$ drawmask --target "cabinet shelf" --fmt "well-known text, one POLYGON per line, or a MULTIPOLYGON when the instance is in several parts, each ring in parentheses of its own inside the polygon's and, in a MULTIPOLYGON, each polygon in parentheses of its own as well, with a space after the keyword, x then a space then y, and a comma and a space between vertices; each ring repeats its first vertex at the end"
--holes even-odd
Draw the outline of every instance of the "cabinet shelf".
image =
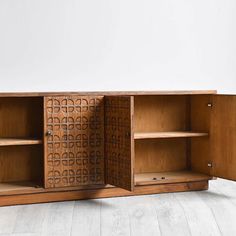
POLYGON ((42 140, 38 139, 26 138, 0 138, 0 146, 10 146, 27 145, 33 145, 42 144, 42 140))
POLYGON ((163 138, 177 138, 198 137, 202 137, 210 135, 208 133, 194 132, 187 131, 183 132, 181 131, 179 132, 138 132, 134 133, 134 139, 146 139, 163 138))
POLYGON ((191 182, 208 180, 212 179, 212 177, 207 175, 190 171, 179 171, 175 172, 169 172, 151 173, 147 173, 135 174, 135 186, 152 185, 159 184, 172 183, 191 182))
POLYGON ((0 195, 14 194, 14 193, 18 194, 28 192, 38 192, 38 191, 43 189, 44 188, 40 187, 36 184, 32 182, 9 182, 5 183, 0 183, 0 195))

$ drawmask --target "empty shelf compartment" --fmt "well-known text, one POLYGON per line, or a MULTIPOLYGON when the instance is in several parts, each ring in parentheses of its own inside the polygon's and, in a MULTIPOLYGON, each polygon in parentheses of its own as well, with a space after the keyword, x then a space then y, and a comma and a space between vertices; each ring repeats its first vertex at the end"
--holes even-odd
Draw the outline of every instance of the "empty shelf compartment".
POLYGON ((135 185, 138 186, 147 185, 151 185, 167 183, 176 183, 187 182, 204 181, 212 179, 212 177, 207 175, 190 171, 178 171, 176 172, 169 172, 151 173, 147 173, 135 174, 135 185))

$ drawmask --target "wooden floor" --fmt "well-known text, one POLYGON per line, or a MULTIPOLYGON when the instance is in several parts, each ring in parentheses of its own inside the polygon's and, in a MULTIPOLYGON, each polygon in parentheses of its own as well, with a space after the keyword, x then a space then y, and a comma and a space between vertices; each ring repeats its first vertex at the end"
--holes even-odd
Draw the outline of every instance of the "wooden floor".
POLYGON ((202 235, 205 236, 210 235, 215 236, 219 235, 232 236, 236 235, 236 183, 219 179, 215 181, 210 181, 210 191, 195 192, 151 195, 145 196, 114 198, 107 199, 65 202, 45 204, 5 207, 0 207, 0 235, 35 236, 43 235, 54 236, 88 236, 113 236, 117 235, 122 236, 155 236, 159 235, 166 236, 183 236, 187 235, 196 236, 202 235))

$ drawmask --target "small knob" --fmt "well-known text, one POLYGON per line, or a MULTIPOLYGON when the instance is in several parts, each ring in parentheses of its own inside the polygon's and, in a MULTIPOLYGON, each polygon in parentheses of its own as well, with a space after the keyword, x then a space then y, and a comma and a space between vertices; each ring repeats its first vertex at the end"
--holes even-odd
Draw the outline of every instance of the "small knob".
POLYGON ((49 129, 46 133, 47 136, 52 136, 53 134, 54 133, 50 130, 49 129))
POLYGON ((206 165, 210 168, 214 167, 212 166, 214 165, 210 162, 206 165))

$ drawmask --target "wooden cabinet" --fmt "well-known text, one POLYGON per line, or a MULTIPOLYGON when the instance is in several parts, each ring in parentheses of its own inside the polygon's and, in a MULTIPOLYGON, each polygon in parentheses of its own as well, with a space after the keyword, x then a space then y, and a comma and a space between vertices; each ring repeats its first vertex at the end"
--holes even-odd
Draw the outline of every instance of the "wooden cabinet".
POLYGON ((236 103, 236 95, 219 95, 214 91, 179 91, 175 92, 104 92, 52 93, 0 93, 0 205, 8 205, 66 200, 147 194, 208 189, 208 180, 214 177, 220 177, 232 180, 236 180, 236 103))

